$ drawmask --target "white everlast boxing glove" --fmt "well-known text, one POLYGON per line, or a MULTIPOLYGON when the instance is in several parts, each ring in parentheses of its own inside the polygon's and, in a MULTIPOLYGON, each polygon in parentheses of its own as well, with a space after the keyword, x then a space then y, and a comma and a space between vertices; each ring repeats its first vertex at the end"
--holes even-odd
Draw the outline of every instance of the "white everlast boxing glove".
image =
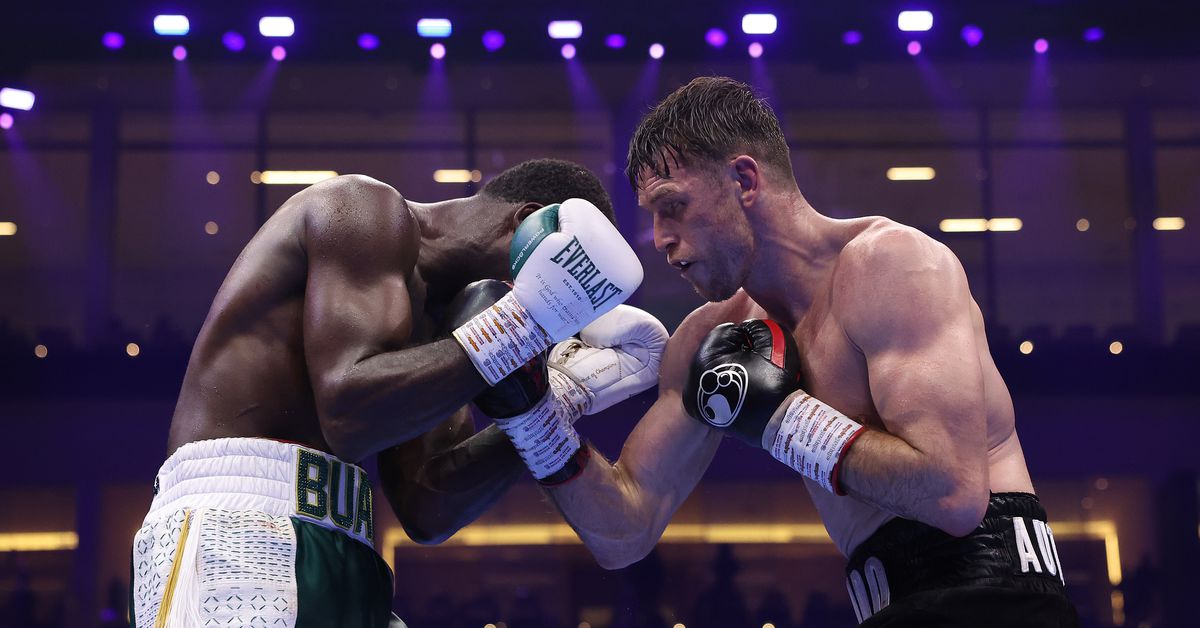
POLYGON ((635 253, 610 221, 591 203, 580 198, 538 209, 516 228, 510 252, 511 272, 514 282, 512 292, 452 332, 486 382, 493 385, 556 342, 567 339, 626 300, 640 284, 644 273, 635 253))
POLYGON ((620 305, 582 329, 579 336, 559 343, 551 349, 548 360, 550 383, 561 410, 572 422, 580 416, 598 413, 657 384, 662 356, 669 334, 660 321, 648 312, 628 305, 620 305))

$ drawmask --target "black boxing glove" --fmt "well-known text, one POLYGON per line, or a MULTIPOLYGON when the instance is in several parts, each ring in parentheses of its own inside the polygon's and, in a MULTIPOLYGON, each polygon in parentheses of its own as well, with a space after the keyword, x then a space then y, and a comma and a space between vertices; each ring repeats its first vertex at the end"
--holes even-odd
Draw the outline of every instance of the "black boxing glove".
MULTIPOLYGON (((550 388, 547 373, 547 352, 542 352, 509 374, 496 384, 474 398, 473 402, 485 414, 493 418, 506 418, 525 413, 545 397, 550 388)), ((456 329, 498 301, 512 290, 508 284, 498 280, 487 279, 470 283, 458 294, 448 307, 446 326, 451 329, 456 329)))
POLYGON ((683 393, 685 411, 692 417, 713 427, 732 434, 755 447, 764 448, 763 435, 771 418, 788 396, 799 388, 800 368, 798 351, 793 337, 772 320, 749 319, 739 324, 725 323, 717 326, 706 336, 695 353, 683 393))
POLYGON ((714 328, 703 341, 695 355, 683 393, 683 402, 689 415, 714 427, 732 433, 751 445, 765 449, 775 458, 834 494, 845 495, 839 476, 840 462, 851 445, 867 428, 800 389, 799 354, 793 338, 773 321, 752 319, 737 325, 726 323, 714 328))

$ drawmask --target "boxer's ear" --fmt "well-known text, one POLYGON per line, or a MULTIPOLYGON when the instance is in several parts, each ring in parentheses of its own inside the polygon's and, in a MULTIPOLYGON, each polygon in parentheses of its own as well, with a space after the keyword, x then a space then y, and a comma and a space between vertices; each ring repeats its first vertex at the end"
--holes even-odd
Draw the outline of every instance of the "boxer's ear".
POLYGON ((739 198, 743 207, 748 207, 754 204, 760 192, 762 181, 762 172, 760 166, 755 159, 747 155, 739 155, 730 161, 731 175, 737 186, 739 198))
POLYGON ((515 230, 517 226, 535 211, 542 208, 542 204, 531 201, 518 205, 512 215, 512 222, 511 227, 515 230))

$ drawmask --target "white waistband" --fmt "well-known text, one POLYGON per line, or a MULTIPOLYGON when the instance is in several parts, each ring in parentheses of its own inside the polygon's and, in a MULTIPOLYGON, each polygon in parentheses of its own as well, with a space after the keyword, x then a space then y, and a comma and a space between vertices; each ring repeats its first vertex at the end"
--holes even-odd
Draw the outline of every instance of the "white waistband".
POLYGON ((330 454, 296 444, 257 438, 224 438, 193 442, 180 447, 164 462, 155 480, 155 494, 147 520, 186 508, 209 508, 258 511, 274 516, 295 516, 346 534, 370 545, 374 538, 371 485, 366 472, 358 466, 344 462, 330 454))

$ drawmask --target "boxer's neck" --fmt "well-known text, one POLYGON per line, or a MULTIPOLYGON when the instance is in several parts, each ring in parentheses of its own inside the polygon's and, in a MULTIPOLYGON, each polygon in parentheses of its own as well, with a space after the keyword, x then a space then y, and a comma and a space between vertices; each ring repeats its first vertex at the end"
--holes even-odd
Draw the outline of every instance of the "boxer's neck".
POLYGON ((844 229, 839 221, 824 216, 811 207, 797 189, 794 193, 763 200, 768 204, 749 215, 755 239, 755 250, 749 275, 744 286, 748 295, 781 322, 791 325, 798 323, 812 304, 817 292, 831 272, 841 249, 845 244, 844 229))
POLYGON ((486 234, 480 229, 478 209, 470 204, 470 197, 431 203, 407 202, 421 230, 417 268, 426 281, 429 300, 434 303, 446 303, 470 282, 485 278, 508 279, 502 275, 506 268, 503 260, 496 262, 481 254, 492 243, 482 241, 486 234))

